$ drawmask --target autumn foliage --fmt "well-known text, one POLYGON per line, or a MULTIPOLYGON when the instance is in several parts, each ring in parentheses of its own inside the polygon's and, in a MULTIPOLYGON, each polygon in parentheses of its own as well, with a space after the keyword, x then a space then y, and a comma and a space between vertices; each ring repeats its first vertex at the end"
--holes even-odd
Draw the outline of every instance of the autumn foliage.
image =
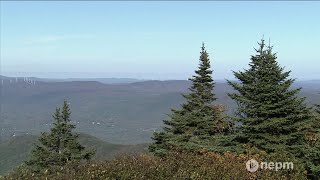
POLYGON ((81 179, 85 180, 92 179, 161 179, 304 179, 306 178, 302 169, 297 166, 292 170, 283 170, 279 171, 265 170, 259 170, 254 173, 248 172, 245 165, 248 160, 253 158, 259 161, 266 157, 264 154, 248 154, 236 155, 232 153, 216 154, 218 153, 204 152, 193 153, 185 152, 172 152, 165 157, 157 157, 145 154, 132 156, 120 156, 111 161, 94 161, 75 166, 70 164, 62 168, 50 169, 43 173, 35 174, 21 167, 13 173, 6 177, 6 179, 49 179, 58 180, 81 179))

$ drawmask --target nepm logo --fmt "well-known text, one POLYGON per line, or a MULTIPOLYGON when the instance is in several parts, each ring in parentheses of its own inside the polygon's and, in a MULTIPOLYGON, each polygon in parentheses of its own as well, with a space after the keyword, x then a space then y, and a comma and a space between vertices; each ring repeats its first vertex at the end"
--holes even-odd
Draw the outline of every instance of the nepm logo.
POLYGON ((278 171, 284 169, 288 170, 292 170, 294 165, 293 166, 293 162, 262 162, 260 163, 254 159, 251 159, 246 162, 246 169, 250 172, 256 172, 259 168, 269 170, 278 171))

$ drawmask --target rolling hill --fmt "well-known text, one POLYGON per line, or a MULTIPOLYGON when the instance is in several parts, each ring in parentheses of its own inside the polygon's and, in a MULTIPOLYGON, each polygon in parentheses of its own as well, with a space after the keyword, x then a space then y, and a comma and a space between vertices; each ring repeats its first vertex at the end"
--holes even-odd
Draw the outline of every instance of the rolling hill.
MULTIPOLYGON (((24 161, 28 159, 34 143, 37 143, 38 136, 32 135, 22 135, 14 137, 0 143, 0 175, 3 175, 14 168, 20 164, 24 161)), ((126 145, 114 144, 103 141, 95 137, 85 134, 81 133, 79 137, 80 143, 86 147, 88 147, 96 149, 96 154, 94 158, 98 160, 110 159, 118 154, 126 154, 143 152, 147 152, 147 144, 131 145, 126 145)))
MULTIPOLYGON (((37 135, 42 131, 46 131, 51 127, 52 119, 51 117, 56 107, 60 106, 65 98, 71 103, 72 117, 73 123, 77 124, 77 131, 92 135, 111 143, 120 144, 133 144, 148 143, 153 132, 160 129, 162 125, 162 120, 167 118, 166 113, 170 113, 170 108, 179 108, 180 104, 185 102, 180 93, 187 93, 190 82, 182 80, 160 81, 146 81, 123 84, 106 84, 94 81, 49 82, 44 82, 40 81, 35 84, 30 84, 18 80, 18 82, 4 83, 1 87, 2 95, 0 96, 1 106, 0 122, 1 124, 1 135, 2 139, 7 139, 14 135, 19 135, 30 134, 37 135)), ((309 105, 320 102, 320 81, 305 81, 301 82, 296 82, 295 87, 304 87, 300 95, 307 98, 306 101, 309 105)), ((215 92, 218 99, 216 103, 228 106, 228 113, 232 114, 237 105, 226 95, 233 90, 224 82, 219 81, 216 85, 215 92)))

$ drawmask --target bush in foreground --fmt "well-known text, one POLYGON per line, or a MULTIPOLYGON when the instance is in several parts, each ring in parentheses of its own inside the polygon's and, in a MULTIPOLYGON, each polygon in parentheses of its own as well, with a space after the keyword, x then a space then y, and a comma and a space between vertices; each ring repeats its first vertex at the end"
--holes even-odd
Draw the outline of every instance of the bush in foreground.
POLYGON ((71 164, 63 167, 52 168, 42 173, 35 174, 23 167, 22 166, 4 178, 7 179, 51 179, 55 180, 70 179, 137 179, 219 179, 306 179, 303 168, 295 165, 293 170, 281 170, 277 171, 265 170, 259 170, 253 173, 247 171, 245 164, 249 159, 253 158, 259 161, 263 157, 260 155, 236 155, 229 153, 221 155, 209 152, 195 153, 188 153, 174 152, 163 158, 146 155, 124 156, 120 156, 111 161, 94 161, 75 166, 71 164))

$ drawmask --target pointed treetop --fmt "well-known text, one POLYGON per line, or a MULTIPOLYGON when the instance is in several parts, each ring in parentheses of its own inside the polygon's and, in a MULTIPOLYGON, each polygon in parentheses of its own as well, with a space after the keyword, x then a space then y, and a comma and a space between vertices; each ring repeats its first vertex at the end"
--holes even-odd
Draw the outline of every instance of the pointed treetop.
MULTIPOLYGON (((264 35, 261 40, 259 41, 261 42, 256 43, 259 45, 259 49, 254 48, 255 51, 261 55, 265 53, 270 55, 271 54, 272 54, 273 45, 272 47, 271 43, 271 39, 269 37, 269 43, 267 46, 265 42, 264 35), (266 50, 265 48, 266 46, 266 50)), ((273 54, 275 55, 277 54, 275 53, 273 54)))
POLYGON ((271 47, 271 39, 269 37, 269 46, 267 47, 271 47))
POLYGON ((258 52, 261 54, 262 54, 265 46, 265 40, 263 39, 262 38, 260 44, 258 41, 258 45, 260 46, 260 48, 258 52))

